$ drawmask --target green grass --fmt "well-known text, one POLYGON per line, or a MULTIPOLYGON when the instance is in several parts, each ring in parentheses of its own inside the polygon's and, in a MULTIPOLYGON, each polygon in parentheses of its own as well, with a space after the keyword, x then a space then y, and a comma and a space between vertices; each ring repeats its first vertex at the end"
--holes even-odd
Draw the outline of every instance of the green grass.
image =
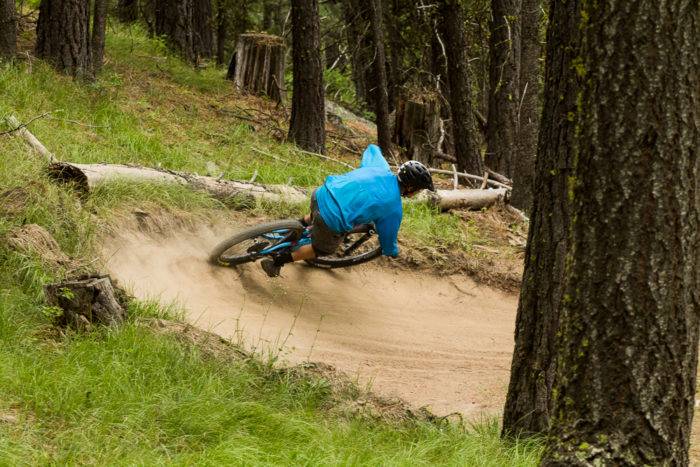
MULTIPOLYGON (((0 205, 0 465, 70 464, 281 465, 536 465, 540 447, 534 442, 503 443, 499 438, 497 422, 492 419, 473 427, 408 421, 396 424, 331 413, 329 383, 316 377, 292 378, 263 359, 239 360, 215 358, 168 335, 157 334, 140 324, 140 317, 176 317, 177 312, 152 303, 131 302, 129 322, 118 329, 102 329, 90 333, 56 332, 44 302, 42 285, 70 275, 69 266, 50 264, 34 253, 13 251, 4 239, 13 228, 33 222, 52 233, 62 250, 89 270, 98 250, 97 237, 108 225, 119 225, 120 214, 135 209, 168 210, 193 219, 234 208, 252 210, 252 214, 284 217, 301 214, 305 207, 280 205, 236 206, 181 187, 149 184, 111 183, 80 199, 72 190, 47 181, 42 164, 19 138, 0 136, 0 196, 9 189, 23 188, 24 200, 16 206, 0 205)), ((102 161, 162 166, 172 169, 205 172, 207 160, 216 163, 228 178, 248 178, 257 171, 259 181, 313 186, 339 168, 256 133, 234 119, 212 112, 208 105, 224 106, 234 96, 220 69, 193 71, 165 52, 161 42, 146 38, 142 31, 115 26, 108 31, 108 62, 103 76, 94 85, 81 85, 57 74, 40 62, 0 68, 0 117, 11 112, 23 120, 50 110, 52 118, 35 120, 30 129, 62 159, 80 162, 102 161), (286 164, 250 151, 251 145, 290 161, 286 164)), ((474 227, 424 206, 407 207, 404 234, 419 242, 443 242, 466 249, 478 234, 474 227)))

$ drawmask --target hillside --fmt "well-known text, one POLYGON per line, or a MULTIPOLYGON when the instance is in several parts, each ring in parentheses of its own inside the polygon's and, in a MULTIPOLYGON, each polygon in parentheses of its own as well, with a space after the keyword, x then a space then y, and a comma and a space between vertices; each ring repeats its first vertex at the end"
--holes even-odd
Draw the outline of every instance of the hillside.
MULTIPOLYGON (((376 464, 535 465, 540 451, 536 444, 505 445, 499 440, 497 420, 462 424, 382 400, 319 364, 284 369, 277 353, 259 353, 181 324, 184 311, 153 301, 128 299, 129 323, 117 329, 95 329, 85 334, 52 326, 52 310, 44 304, 42 288, 45 283, 101 270, 109 260, 101 255, 111 239, 146 216, 148 230, 161 235, 234 220, 298 216, 306 207, 294 205, 224 203, 185 188, 150 184, 113 183, 84 196, 47 180, 43 163, 20 138, 0 135, 0 239, 0 459, 2 463, 122 464, 376 464)), ((29 129, 60 158, 71 161, 129 163, 248 180, 314 187, 327 175, 343 169, 336 163, 307 155, 282 142, 286 110, 261 99, 239 95, 223 77, 225 71, 211 67, 195 71, 167 53, 161 43, 147 38, 140 30, 112 26, 108 29, 105 70, 96 84, 84 85, 59 75, 29 55, 21 64, 0 69, 0 116, 13 115, 30 124, 29 129)), ((500 212, 442 214, 424 205, 408 207, 400 241, 406 259, 400 264, 381 263, 388 268, 415 268, 432 273, 464 272, 510 291, 517 283, 522 225, 500 212)), ((340 134, 329 154, 352 164, 372 135, 357 127, 350 138, 340 134)), ((31 50, 32 37, 23 37, 23 48, 31 50)))

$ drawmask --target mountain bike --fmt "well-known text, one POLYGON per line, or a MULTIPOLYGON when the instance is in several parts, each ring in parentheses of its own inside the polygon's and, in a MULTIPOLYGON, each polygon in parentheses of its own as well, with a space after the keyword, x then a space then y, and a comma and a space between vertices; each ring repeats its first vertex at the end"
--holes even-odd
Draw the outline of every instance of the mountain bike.
MULTIPOLYGON (((298 220, 282 220, 261 224, 238 232, 223 241, 216 246, 209 258, 210 263, 223 266, 234 266, 255 261, 264 257, 288 251, 292 252, 305 245, 311 244, 312 240, 311 226, 305 228, 298 220)), ((324 268, 337 268, 353 266, 373 260, 381 255, 381 249, 373 225, 361 225, 346 234, 338 250, 331 255, 317 257, 306 262, 314 266, 324 268)))

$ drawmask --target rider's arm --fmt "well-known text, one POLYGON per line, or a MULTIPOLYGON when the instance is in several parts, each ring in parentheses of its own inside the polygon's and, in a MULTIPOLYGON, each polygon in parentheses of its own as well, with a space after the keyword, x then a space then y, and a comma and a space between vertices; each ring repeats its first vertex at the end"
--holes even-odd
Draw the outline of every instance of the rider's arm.
POLYGON ((363 154, 361 163, 361 167, 379 167, 385 169, 390 172, 390 168, 383 156, 380 148, 374 144, 370 144, 366 149, 363 154))
POLYGON ((393 257, 398 256, 399 251, 397 238, 401 222, 401 214, 397 215, 392 215, 384 217, 377 221, 375 223, 383 255, 393 257))

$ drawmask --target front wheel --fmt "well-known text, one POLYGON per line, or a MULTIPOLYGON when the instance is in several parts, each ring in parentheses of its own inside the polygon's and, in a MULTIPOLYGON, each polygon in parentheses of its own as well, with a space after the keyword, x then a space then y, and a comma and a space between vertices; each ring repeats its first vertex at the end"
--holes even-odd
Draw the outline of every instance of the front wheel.
POLYGON ((258 225, 237 233, 217 245, 209 256, 209 262, 216 265, 233 266, 253 261, 265 255, 265 252, 286 241, 299 238, 304 229, 300 222, 296 220, 282 220, 258 225))

